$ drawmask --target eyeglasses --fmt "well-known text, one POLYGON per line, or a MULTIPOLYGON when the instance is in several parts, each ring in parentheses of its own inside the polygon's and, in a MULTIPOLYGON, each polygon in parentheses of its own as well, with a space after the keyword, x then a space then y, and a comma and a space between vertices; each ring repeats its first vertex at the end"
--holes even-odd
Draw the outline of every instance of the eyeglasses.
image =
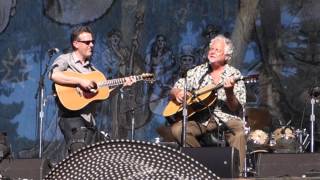
POLYGON ((95 40, 89 40, 85 41, 77 40, 79 42, 83 43, 87 45, 90 45, 90 43, 95 44, 95 40))

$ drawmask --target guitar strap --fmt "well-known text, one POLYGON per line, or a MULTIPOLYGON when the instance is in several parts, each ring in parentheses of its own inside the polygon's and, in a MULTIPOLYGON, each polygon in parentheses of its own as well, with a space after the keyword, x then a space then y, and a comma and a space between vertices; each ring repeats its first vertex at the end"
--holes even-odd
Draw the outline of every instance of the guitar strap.
POLYGON ((212 69, 209 63, 207 61, 206 65, 207 63, 207 71, 205 71, 205 72, 201 77, 199 80, 198 87, 199 90, 201 85, 201 84, 205 77, 208 73, 212 72, 212 69))
MULTIPOLYGON (((212 70, 212 69, 209 63, 207 61, 206 66, 207 64, 207 69, 204 74, 203 74, 199 80, 198 86, 197 90, 198 89, 202 88, 200 87, 202 83, 202 82, 207 74, 213 71, 212 70)), ((193 92, 195 89, 196 88, 192 89, 191 93, 192 91, 192 94, 193 94, 192 90, 193 92)), ((193 96, 196 97, 198 96, 193 96)))

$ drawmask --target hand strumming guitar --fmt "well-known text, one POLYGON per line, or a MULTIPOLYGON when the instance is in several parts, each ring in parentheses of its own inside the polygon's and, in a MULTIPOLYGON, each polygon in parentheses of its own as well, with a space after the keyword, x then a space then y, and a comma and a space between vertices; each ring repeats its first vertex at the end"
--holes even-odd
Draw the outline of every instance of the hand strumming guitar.
POLYGON ((89 91, 96 90, 97 88, 97 86, 95 82, 91 80, 85 79, 80 79, 79 81, 79 85, 82 90, 89 91))
POLYGON ((234 77, 232 77, 225 79, 225 80, 223 84, 226 94, 233 94, 233 91, 235 83, 234 77))
POLYGON ((240 104, 235 95, 233 89, 234 89, 235 81, 234 77, 230 77, 226 79, 225 80, 223 84, 223 85, 227 99, 227 104, 228 108, 232 111, 236 111, 240 106, 240 104))
MULTIPOLYGON (((184 90, 183 90, 177 88, 173 88, 170 92, 170 94, 177 102, 181 104, 184 100, 184 90)), ((189 92, 187 92, 187 100, 191 95, 191 93, 189 92)))

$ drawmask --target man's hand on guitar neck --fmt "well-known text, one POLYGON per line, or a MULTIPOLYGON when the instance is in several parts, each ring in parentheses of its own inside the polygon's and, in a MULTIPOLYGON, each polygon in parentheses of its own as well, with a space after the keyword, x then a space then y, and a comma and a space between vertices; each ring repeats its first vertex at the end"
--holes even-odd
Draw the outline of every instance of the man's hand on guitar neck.
MULTIPOLYGON (((181 103, 179 104, 183 103, 184 99, 184 91, 180 89, 176 88, 173 88, 170 92, 171 96, 179 103, 181 103)), ((190 96, 191 97, 192 94, 189 92, 187 92, 187 100, 190 96)))

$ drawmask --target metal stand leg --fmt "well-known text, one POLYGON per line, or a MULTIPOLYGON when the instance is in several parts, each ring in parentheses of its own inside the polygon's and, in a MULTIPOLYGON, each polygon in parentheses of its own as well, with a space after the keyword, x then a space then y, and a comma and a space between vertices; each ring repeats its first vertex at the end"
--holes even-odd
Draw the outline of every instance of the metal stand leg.
MULTIPOLYGON (((246 177, 244 178, 248 177, 248 173, 249 169, 247 163, 247 152, 248 150, 247 146, 247 142, 245 145, 245 151, 246 153, 244 161, 243 177, 246 177)), ((250 129, 250 127, 246 127, 246 111, 244 106, 243 110, 243 114, 242 119, 243 123, 243 127, 246 135, 249 133, 250 129)))
POLYGON ((135 132, 135 116, 134 118, 135 114, 134 109, 131 109, 131 140, 134 140, 135 132))
POLYGON ((38 99, 38 95, 40 95, 38 102, 39 103, 38 108, 39 106, 39 112, 36 113, 38 113, 39 127, 39 158, 42 158, 43 146, 43 132, 44 110, 46 101, 45 96, 45 86, 44 84, 45 76, 48 70, 50 60, 52 59, 54 53, 58 53, 60 51, 56 48, 52 49, 50 49, 46 52, 48 52, 49 61, 47 63, 43 72, 42 71, 41 66, 42 68, 42 63, 40 63, 40 79, 38 83, 38 86, 37 91, 34 97, 36 99, 38 99))
POLYGON ((39 120, 40 120, 39 125, 39 158, 42 158, 43 147, 41 146, 43 146, 42 141, 43 143, 43 129, 44 113, 45 100, 44 97, 44 87, 41 88, 40 99, 40 105, 39 120))
POLYGON ((184 89, 184 93, 183 110, 183 115, 182 134, 181 141, 182 147, 186 147, 186 138, 187 124, 188 118, 187 101, 187 78, 185 77, 184 89))
POLYGON ((310 124, 311 134, 311 141, 310 152, 313 153, 314 151, 314 124, 315 120, 314 107, 316 101, 314 97, 312 97, 311 102, 311 111, 310 120, 311 126, 310 124))

